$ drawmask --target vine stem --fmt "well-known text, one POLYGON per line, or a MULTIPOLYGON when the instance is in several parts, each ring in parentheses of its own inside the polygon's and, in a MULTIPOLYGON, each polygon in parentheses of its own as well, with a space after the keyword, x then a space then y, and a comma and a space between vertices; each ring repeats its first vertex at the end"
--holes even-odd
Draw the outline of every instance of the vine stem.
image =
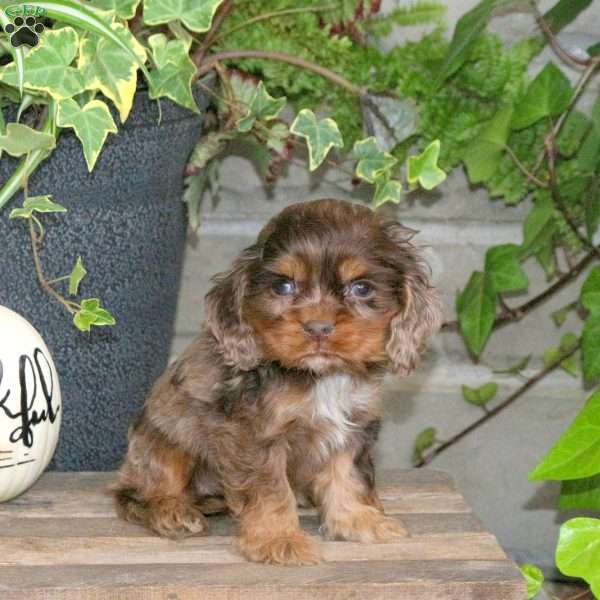
POLYGON ((196 65, 202 64, 207 51, 215 40, 222 23, 232 10, 233 6, 233 0, 224 0, 226 1, 222 4, 213 20, 210 30, 207 33, 201 45, 194 54, 193 59, 196 65))
POLYGON ((196 55, 192 56, 193 60, 198 67, 196 74, 196 78, 201 77, 213 68, 220 61, 238 59, 250 58, 272 60, 287 63, 299 67, 317 74, 329 80, 339 86, 345 89, 353 95, 360 96, 367 91, 361 87, 356 85, 337 73, 327 68, 297 56, 284 53, 258 50, 234 50, 232 51, 224 51, 210 55, 206 60, 199 60, 196 55))
POLYGON ((575 347, 561 355, 561 356, 546 367, 530 378, 502 402, 453 436, 422 456, 420 460, 414 466, 420 468, 427 465, 434 459, 449 448, 456 444, 466 436, 506 409, 518 399, 526 392, 549 374, 559 367, 562 362, 574 354, 581 347, 579 342, 575 347))
MULTIPOLYGON (((543 291, 526 302, 509 310, 511 311, 498 316, 495 321, 493 327, 495 329, 514 321, 519 321, 530 312, 543 303, 578 277, 581 272, 595 259, 600 255, 600 246, 594 246, 579 262, 574 265, 563 275, 555 282, 543 291)), ((451 330, 456 329, 458 325, 458 321, 446 321, 442 326, 443 329, 451 330)))
POLYGON ((75 314, 77 312, 75 308, 76 304, 67 300, 56 291, 45 277, 40 259, 38 246, 39 240, 38 235, 35 231, 33 220, 29 220, 29 230, 31 242, 32 253, 35 269, 39 284, 44 291, 64 306, 71 314, 75 314))

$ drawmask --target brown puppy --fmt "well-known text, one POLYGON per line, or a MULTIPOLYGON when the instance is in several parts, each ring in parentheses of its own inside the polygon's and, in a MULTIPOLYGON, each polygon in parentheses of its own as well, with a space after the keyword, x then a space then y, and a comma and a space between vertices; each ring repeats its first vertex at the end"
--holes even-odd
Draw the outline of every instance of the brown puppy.
POLYGON ((130 432, 129 448, 115 493, 120 515, 129 520, 145 524, 161 535, 176 536, 207 532, 204 514, 215 497, 223 498, 224 505, 239 521, 238 549, 250 560, 282 564, 305 564, 319 561, 318 545, 300 529, 296 498, 307 498, 319 508, 324 531, 329 538, 370 542, 385 541, 406 534, 400 522, 384 515, 374 486, 373 447, 380 424, 380 383, 387 370, 405 375, 414 369, 427 339, 441 324, 440 304, 418 253, 409 240, 414 232, 361 206, 337 200, 321 200, 289 206, 267 224, 255 244, 244 251, 228 272, 217 275, 206 299, 206 323, 200 335, 155 384, 141 416, 130 432))

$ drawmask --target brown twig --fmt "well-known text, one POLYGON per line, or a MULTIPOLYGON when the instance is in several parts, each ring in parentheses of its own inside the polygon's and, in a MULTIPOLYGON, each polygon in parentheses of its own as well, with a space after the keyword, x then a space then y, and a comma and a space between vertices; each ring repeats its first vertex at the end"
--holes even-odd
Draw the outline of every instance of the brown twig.
POLYGON ((192 59, 196 65, 200 65, 204 60, 205 55, 214 41, 223 22, 233 8, 233 0, 225 0, 218 10, 213 19, 211 27, 204 38, 202 45, 195 52, 192 57, 192 59))
POLYGON ((60 303, 72 314, 76 314, 76 304, 69 301, 56 291, 46 278, 44 274, 39 256, 38 247, 39 239, 38 235, 35 231, 33 221, 29 219, 29 227, 33 260, 39 284, 43 290, 60 303))
POLYGON ((482 416, 453 436, 422 456, 420 460, 414 466, 419 468, 428 464, 440 454, 456 444, 466 436, 506 409, 532 387, 557 368, 558 368, 563 361, 571 356, 580 348, 579 342, 575 347, 563 354, 556 360, 529 379, 502 402, 487 412, 482 416))
POLYGON ((211 55, 202 61, 198 61, 196 56, 193 57, 194 62, 198 67, 195 78, 199 78, 212 69, 219 61, 250 58, 279 61, 299 67, 317 74, 325 78, 348 91, 354 95, 360 96, 366 91, 361 87, 356 85, 337 73, 327 68, 297 56, 284 53, 258 50, 235 50, 216 53, 211 55))
MULTIPOLYGON (((596 246, 591 250, 577 263, 556 281, 540 293, 524 303, 514 308, 510 308, 510 312, 497 316, 493 326, 494 329, 515 321, 519 321, 529 313, 577 278, 580 274, 594 259, 598 258, 600 251, 600 246, 596 246)), ((453 330, 458 327, 458 321, 447 321, 442 325, 442 329, 453 330)))

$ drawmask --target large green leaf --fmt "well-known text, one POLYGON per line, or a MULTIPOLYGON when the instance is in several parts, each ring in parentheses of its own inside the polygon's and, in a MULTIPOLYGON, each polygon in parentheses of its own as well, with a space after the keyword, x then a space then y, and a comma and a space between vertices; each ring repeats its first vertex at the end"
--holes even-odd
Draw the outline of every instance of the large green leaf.
POLYGON ((3 150, 12 156, 17 157, 22 156, 36 150, 50 150, 54 148, 56 140, 54 136, 48 133, 38 131, 20 123, 8 123, 6 127, 6 133, 0 136, 0 151, 3 150))
POLYGON ((157 67, 150 72, 152 87, 149 97, 154 98, 165 96, 185 107, 195 112, 199 112, 191 91, 191 85, 196 71, 196 67, 189 57, 189 44, 181 40, 168 40, 164 34, 160 33, 149 37, 148 42, 152 49, 154 62, 157 67))
POLYGON ((425 148, 421 154, 408 157, 407 165, 407 179, 410 185, 414 185, 418 182, 425 190, 430 190, 436 187, 446 179, 446 173, 437 165, 440 151, 440 140, 434 140, 425 148))
POLYGON ((493 325, 495 319, 497 296, 485 275, 478 271, 474 271, 465 288, 457 298, 456 307, 460 327, 468 349, 477 357, 481 354, 491 333, 493 325))
POLYGON ((562 510, 566 510, 575 509, 600 511, 600 474, 594 476, 572 480, 562 481, 558 507, 562 510))
POLYGON ((566 109, 572 97, 572 90, 569 80, 554 63, 549 62, 529 85, 525 95, 516 106, 511 124, 512 129, 521 129, 528 127, 544 117, 558 115, 566 109))
POLYGON ((557 566, 563 574, 584 579, 590 586, 592 592, 596 598, 600 598, 600 519, 580 517, 566 521, 561 527, 556 552, 556 562, 557 566))
POLYGON ((568 115, 556 139, 556 147, 559 153, 566 157, 570 157, 578 151, 584 138, 592 125, 591 120, 583 113, 574 109, 568 115))
POLYGON ((585 308, 592 312, 600 312, 600 266, 595 266, 588 275, 581 289, 581 294, 580 296, 581 302, 585 308))
POLYGON ((253 94, 248 105, 246 115, 237 121, 237 129, 241 132, 247 132, 251 130, 254 124, 257 119, 268 121, 276 118, 286 104, 286 97, 274 98, 266 91, 262 81, 260 81, 253 94))
POLYGON ((100 100, 93 100, 81 107, 74 99, 59 101, 57 123, 61 127, 69 127, 74 129, 76 135, 82 143, 85 158, 90 172, 92 171, 102 147, 109 133, 117 133, 117 128, 106 104, 100 100))
POLYGON ((114 11, 115 15, 119 18, 128 20, 134 17, 137 8, 141 0, 94 0, 94 4, 98 9, 114 11))
MULTIPOLYGON (((29 51, 24 58, 24 85, 27 89, 46 92, 54 98, 59 99, 69 98, 83 91, 84 85, 81 73, 74 67, 70 66, 77 54, 79 39, 76 31, 69 26, 55 30, 48 30, 41 36, 39 45, 29 51)), ((0 69, 0 81, 9 85, 18 86, 18 77, 15 64, 11 63, 0 69)))
POLYGON ((485 262, 485 272, 490 281, 492 288, 497 292, 505 292, 518 291, 527 288, 529 281, 519 262, 519 257, 520 247, 514 244, 505 244, 489 248, 486 253, 485 262))
POLYGON ((318 120, 312 111, 308 109, 303 109, 298 113, 289 130, 296 135, 306 139, 309 152, 309 170, 313 171, 318 168, 325 159, 328 153, 332 147, 343 147, 343 139, 337 125, 333 119, 327 118, 318 120))
POLYGON ((590 381, 600 377, 600 313, 591 313, 587 318, 584 325, 582 339, 583 369, 585 379, 590 381))
POLYGON ((559 0, 554 6, 543 15, 543 19, 555 35, 564 27, 576 19, 578 15, 592 3, 592 0, 559 0))
POLYGON ((356 168, 356 176, 370 183, 374 183, 377 177, 389 172, 398 161, 391 155, 380 148, 375 137, 368 137, 355 143, 352 151, 353 155, 358 161, 356 168))
POLYGON ((119 45, 112 40, 94 34, 86 36, 81 43, 78 65, 83 77, 85 88, 92 90, 99 90, 117 106, 122 123, 126 120, 131 109, 136 89, 139 62, 146 62, 146 52, 142 45, 120 24, 114 22, 113 26, 124 38, 130 36, 129 42, 134 55, 138 57, 137 61, 119 45))
POLYGON ((161 24, 176 20, 182 21, 188 29, 198 32, 205 32, 210 28, 214 14, 223 0, 144 0, 144 11, 143 16, 145 24, 154 25, 161 24))
POLYGON ((529 475, 529 480, 569 480, 592 476, 600 473, 600 390, 597 390, 587 401, 584 407, 548 453, 529 475))
POLYGON ((469 145, 464 154, 463 159, 468 171, 469 178, 472 183, 478 183, 488 180, 496 171, 503 154, 510 130, 510 121, 512 117, 512 107, 506 106, 499 110, 486 126, 484 126, 474 142, 469 145))
POLYGON ((523 227, 524 237, 521 247, 521 256, 526 257, 532 254, 536 254, 545 248, 552 239, 556 231, 556 212, 549 196, 542 196, 537 201, 534 206, 525 219, 523 227))
POLYGON ((521 572, 527 583, 527 599, 529 600, 535 597, 542 587, 544 580, 544 576, 541 570, 536 566, 532 564, 524 564, 519 567, 521 572))

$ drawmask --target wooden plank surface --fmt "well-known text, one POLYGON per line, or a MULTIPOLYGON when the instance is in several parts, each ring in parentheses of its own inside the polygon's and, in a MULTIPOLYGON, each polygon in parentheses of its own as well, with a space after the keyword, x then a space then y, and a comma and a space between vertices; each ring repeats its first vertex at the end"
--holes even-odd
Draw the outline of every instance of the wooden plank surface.
MULTIPOLYGON (((526 588, 514 564, 508 560, 493 535, 487 532, 446 475, 432 470, 387 472, 380 492, 388 513, 402 519, 411 536, 388 544, 366 544, 320 541, 325 563, 301 568, 249 564, 231 548, 236 525, 226 516, 209 517, 212 535, 176 541, 158 538, 144 529, 117 519, 106 489, 116 477, 111 473, 48 473, 26 494, 0 507, 0 600, 104 599, 135 600, 309 600, 451 600, 523 600, 526 588)), ((314 509, 301 509, 302 527, 317 538, 319 523, 314 509)))

